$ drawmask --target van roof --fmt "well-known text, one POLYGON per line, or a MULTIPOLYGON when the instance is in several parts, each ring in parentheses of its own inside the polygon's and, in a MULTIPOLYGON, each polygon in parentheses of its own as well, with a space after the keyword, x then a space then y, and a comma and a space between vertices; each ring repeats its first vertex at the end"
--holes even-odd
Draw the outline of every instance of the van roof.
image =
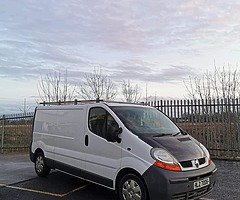
POLYGON ((74 101, 64 101, 48 102, 44 102, 46 101, 39 103, 42 105, 64 105, 73 104, 75 105, 82 104, 99 103, 101 102, 108 103, 125 104, 130 104, 141 105, 145 105, 145 103, 144 102, 136 103, 125 102, 119 101, 115 101, 103 100, 99 99, 93 100, 79 100, 75 99, 74 101))
POLYGON ((44 102, 39 104, 42 106, 38 106, 37 109, 45 110, 46 109, 58 109, 62 110, 67 109, 74 109, 78 108, 80 109, 84 107, 86 105, 103 105, 103 104, 111 107, 112 106, 146 106, 146 104, 142 103, 134 103, 124 102, 112 101, 94 100, 78 101, 74 100, 76 101, 54 102, 44 102))

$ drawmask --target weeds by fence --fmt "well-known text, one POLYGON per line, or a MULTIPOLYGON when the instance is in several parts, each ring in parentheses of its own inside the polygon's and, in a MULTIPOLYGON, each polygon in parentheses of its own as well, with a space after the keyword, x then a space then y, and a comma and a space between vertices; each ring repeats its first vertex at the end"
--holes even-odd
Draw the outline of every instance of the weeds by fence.
POLYGON ((0 140, 1 150, 2 153, 6 151, 8 152, 11 151, 16 151, 25 150, 28 148, 31 141, 32 122, 33 118, 33 113, 23 113, 25 114, 20 114, 4 115, 0 116, 0 130, 1 136, 0 140))
MULTIPOLYGON (((153 102, 149 102, 148 105, 155 107, 166 114, 180 127, 206 146, 213 157, 222 158, 240 159, 240 99, 220 99, 214 100, 164 100, 153 102)), ((0 142, 1 152, 19 150, 24 149, 22 150, 28 149, 31 141, 31 137, 33 113, 24 113, 26 114, 10 115, 6 115, 0 116, 0 142)))

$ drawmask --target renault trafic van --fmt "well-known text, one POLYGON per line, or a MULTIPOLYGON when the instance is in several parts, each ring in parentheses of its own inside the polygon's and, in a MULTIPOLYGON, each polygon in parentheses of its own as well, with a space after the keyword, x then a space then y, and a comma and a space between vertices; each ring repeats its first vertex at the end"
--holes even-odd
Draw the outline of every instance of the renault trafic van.
POLYGON ((32 141, 30 149, 30 160, 35 163, 35 170, 38 176, 42 177, 48 175, 51 169, 56 169, 106 187, 116 191, 117 195, 120 200, 144 200, 148 199, 153 200, 172 200, 197 199, 209 193, 213 188, 215 183, 217 170, 215 165, 211 160, 208 150, 200 143, 192 137, 184 132, 165 115, 160 111, 152 107, 141 105, 123 103, 101 102, 81 103, 77 105, 68 105, 40 106, 36 108, 35 113, 33 129, 32 141))

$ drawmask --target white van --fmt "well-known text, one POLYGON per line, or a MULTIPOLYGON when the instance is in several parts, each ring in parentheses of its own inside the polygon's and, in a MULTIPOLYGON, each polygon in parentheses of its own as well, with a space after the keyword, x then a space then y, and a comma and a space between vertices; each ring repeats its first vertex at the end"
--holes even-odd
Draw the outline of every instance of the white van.
POLYGON ((159 110, 148 106, 123 103, 103 102, 99 102, 81 103, 77 105, 68 105, 40 106, 36 108, 34 120, 32 141, 30 149, 30 155, 31 161, 35 163, 35 170, 38 176, 44 176, 48 175, 51 169, 56 169, 117 191, 118 199, 125 200, 144 200, 149 199, 154 200, 197 199, 205 195, 211 191, 215 183, 217 168, 211 160, 208 151, 204 146, 189 135, 184 132, 159 110))

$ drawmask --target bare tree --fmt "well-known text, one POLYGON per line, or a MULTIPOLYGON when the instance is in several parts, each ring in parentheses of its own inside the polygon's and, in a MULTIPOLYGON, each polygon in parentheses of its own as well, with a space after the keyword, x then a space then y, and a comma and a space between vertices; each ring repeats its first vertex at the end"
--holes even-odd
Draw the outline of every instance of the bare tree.
POLYGON ((63 101, 61 102, 70 101, 77 97, 76 96, 75 86, 73 86, 68 82, 68 78, 67 69, 62 77, 61 73, 56 71, 47 73, 45 76, 41 75, 40 79, 38 82, 38 91, 41 101, 52 102, 54 102, 63 101))
POLYGON ((220 69, 218 69, 215 65, 215 70, 212 72, 207 72, 200 76, 190 77, 188 82, 184 82, 186 88, 188 93, 188 97, 192 99, 225 99, 232 99, 236 98, 240 96, 240 79, 239 75, 240 75, 237 69, 237 65, 233 71, 229 65, 227 71, 224 66, 220 69))
POLYGON ((140 87, 139 88, 138 84, 134 85, 132 85, 129 79, 127 82, 124 80, 123 79, 122 86, 122 93, 123 97, 126 102, 135 103, 137 103, 140 99, 141 98, 140 87))
POLYGON ((117 93, 116 86, 112 81, 107 75, 103 74, 102 70, 99 66, 99 68, 94 68, 93 72, 91 73, 85 74, 85 79, 83 83, 80 87, 80 91, 78 92, 81 97, 86 100, 97 99, 112 100, 116 97, 117 93))
POLYGON ((27 105, 27 101, 25 97, 24 99, 23 106, 18 108, 20 109, 19 110, 25 115, 31 108, 31 107, 27 105))

